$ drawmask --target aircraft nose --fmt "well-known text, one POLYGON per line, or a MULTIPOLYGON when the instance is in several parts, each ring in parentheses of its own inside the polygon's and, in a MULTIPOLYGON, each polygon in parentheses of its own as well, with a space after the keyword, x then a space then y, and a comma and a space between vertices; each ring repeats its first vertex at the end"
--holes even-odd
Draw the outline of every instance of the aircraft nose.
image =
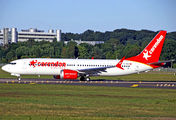
POLYGON ((7 65, 5 65, 1 68, 3 69, 1 70, 8 71, 8 69, 9 69, 7 65))

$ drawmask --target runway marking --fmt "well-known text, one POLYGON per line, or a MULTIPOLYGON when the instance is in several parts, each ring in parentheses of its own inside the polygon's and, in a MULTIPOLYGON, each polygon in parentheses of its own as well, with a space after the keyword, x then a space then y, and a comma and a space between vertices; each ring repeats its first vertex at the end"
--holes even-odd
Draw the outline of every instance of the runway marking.
POLYGON ((33 85, 37 83, 29 83, 29 84, 33 85))
POLYGON ((138 87, 138 84, 134 84, 130 87, 138 87))
POLYGON ((157 84, 156 87, 174 87, 175 85, 174 84, 170 85, 172 84, 157 84))

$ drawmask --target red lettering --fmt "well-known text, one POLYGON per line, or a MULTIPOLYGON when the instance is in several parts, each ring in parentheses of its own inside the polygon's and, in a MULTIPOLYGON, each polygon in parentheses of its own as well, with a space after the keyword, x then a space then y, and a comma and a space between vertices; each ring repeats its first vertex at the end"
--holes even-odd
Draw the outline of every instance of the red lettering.
POLYGON ((60 67, 62 67, 62 63, 60 61, 59 66, 60 67))
POLYGON ((47 62, 46 61, 44 65, 47 66, 47 62))
POLYGON ((30 66, 33 65, 33 67, 37 67, 34 65, 38 62, 37 61, 36 59, 34 63, 34 60, 30 62, 30 66))
POLYGON ((42 68, 44 66, 44 62, 42 62, 41 64, 42 68))
POLYGON ((66 65, 65 61, 64 63, 63 61, 63 67, 67 66, 66 65))
POLYGON ((48 62, 48 66, 50 66, 50 62, 48 62))
POLYGON ((51 66, 54 66, 54 62, 51 62, 51 66))
POLYGON ((34 61, 33 59, 32 62, 31 60, 29 65, 35 67, 36 67, 35 64, 39 65, 37 66, 43 66, 41 67, 45 66, 49 66, 48 67, 52 66, 59 67, 57 66, 62 67, 66 67, 66 63, 64 61, 63 63, 58 61, 54 63, 55 62, 37 62, 37 60, 34 61))
POLYGON ((42 65, 40 63, 42 62, 38 62, 38 66, 42 65))
POLYGON ((58 63, 58 60, 55 64, 55 66, 56 66, 60 65, 58 63))

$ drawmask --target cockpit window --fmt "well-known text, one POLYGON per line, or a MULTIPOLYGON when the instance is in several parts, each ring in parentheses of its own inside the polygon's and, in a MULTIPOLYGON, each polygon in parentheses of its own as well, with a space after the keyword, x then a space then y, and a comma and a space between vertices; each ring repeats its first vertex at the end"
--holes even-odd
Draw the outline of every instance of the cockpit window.
POLYGON ((8 64, 15 65, 17 64, 13 62, 12 62, 8 64))

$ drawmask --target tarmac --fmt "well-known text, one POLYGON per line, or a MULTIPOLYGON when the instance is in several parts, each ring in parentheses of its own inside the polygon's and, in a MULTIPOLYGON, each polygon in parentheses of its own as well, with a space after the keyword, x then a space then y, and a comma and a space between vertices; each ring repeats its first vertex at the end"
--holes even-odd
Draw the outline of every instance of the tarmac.
POLYGON ((155 88, 172 89, 176 89, 176 82, 171 81, 173 82, 165 81, 166 82, 160 81, 162 82, 154 81, 131 81, 113 80, 96 80, 86 81, 82 81, 75 79, 77 80, 72 80, 54 79, 23 79, 20 81, 19 81, 15 79, 0 79, 0 83, 11 84, 48 84, 65 85, 76 85, 81 86, 98 86, 115 87, 124 87, 141 88, 155 88))

